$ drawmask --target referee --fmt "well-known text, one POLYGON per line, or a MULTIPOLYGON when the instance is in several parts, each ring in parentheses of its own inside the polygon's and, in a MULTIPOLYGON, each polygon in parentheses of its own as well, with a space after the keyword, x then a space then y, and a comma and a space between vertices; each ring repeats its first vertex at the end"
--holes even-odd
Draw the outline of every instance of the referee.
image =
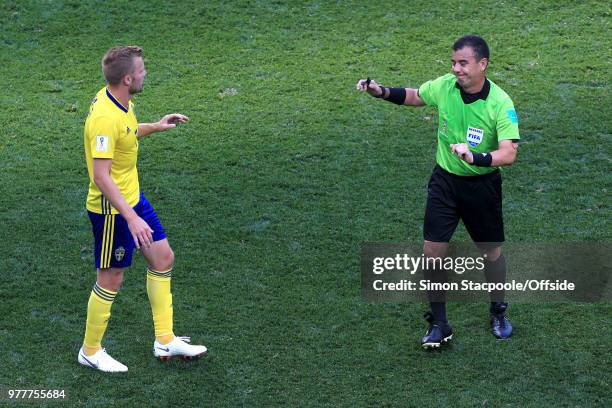
MULTIPOLYGON (((504 238, 500 166, 511 165, 517 159, 518 119, 512 100, 499 86, 485 76, 489 61, 489 49, 484 39, 475 35, 467 35, 458 39, 452 46, 451 73, 426 82, 417 89, 385 87, 369 79, 357 82, 357 89, 373 96, 398 105, 420 106, 429 105, 437 108, 439 115, 437 137, 436 165, 428 184, 428 193, 424 221, 424 256, 433 258, 445 257, 449 242, 461 218, 472 239, 485 257, 485 276, 488 282, 506 282, 506 263, 501 248, 504 238)), ((453 331, 447 319, 445 293, 430 291, 428 295, 431 311, 424 315, 430 326, 421 343, 424 349, 436 348, 452 339, 453 331)), ((492 333, 497 338, 506 340, 512 333, 512 326, 506 315, 508 305, 504 300, 504 291, 491 292, 490 312, 492 333)), ((425 270, 425 277, 433 281, 444 281, 446 277, 444 270, 425 270)))

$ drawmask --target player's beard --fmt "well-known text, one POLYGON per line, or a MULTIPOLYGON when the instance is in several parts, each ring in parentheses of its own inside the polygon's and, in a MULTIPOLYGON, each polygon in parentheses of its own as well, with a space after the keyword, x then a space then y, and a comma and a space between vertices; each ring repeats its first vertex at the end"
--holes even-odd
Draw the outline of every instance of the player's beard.
POLYGON ((132 84, 134 83, 130 84, 129 91, 130 95, 136 94, 142 92, 143 88, 143 83, 142 81, 138 87, 136 87, 132 84))

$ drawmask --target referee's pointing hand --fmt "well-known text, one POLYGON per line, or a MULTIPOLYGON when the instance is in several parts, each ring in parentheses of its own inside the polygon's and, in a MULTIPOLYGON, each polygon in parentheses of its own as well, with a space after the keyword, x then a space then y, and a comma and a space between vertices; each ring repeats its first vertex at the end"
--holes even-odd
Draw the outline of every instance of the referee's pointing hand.
POLYGON ((369 79, 360 79, 356 85, 356 89, 361 92, 366 92, 372 96, 379 97, 382 93, 382 89, 375 81, 368 78, 369 79))

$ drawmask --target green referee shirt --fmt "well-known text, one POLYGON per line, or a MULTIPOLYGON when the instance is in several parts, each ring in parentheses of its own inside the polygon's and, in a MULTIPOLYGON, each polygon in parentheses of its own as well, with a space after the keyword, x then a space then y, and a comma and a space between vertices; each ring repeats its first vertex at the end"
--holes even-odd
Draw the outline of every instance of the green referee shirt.
POLYGON ((448 172, 462 176, 472 176, 486 174, 494 171, 497 167, 480 167, 469 164, 451 153, 450 144, 467 143, 472 153, 484 153, 497 150, 499 141, 509 139, 520 139, 518 128, 518 118, 512 100, 499 86, 487 79, 490 85, 488 94, 484 99, 480 98, 470 103, 465 103, 462 97, 454 75, 450 73, 425 83, 418 90, 419 96, 427 105, 436 107, 439 113, 438 140, 436 159, 438 165, 448 172))

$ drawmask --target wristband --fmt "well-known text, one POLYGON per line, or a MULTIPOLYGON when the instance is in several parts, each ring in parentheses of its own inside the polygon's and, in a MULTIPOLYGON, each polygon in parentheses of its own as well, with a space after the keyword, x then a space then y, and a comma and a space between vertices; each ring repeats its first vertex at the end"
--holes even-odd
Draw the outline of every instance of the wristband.
POLYGON ((378 98, 382 98, 384 99, 385 92, 386 88, 384 86, 380 85, 379 86, 381 90, 382 91, 380 95, 374 97, 378 98))
POLYGON ((475 166, 484 167, 491 167, 492 159, 492 155, 489 153, 480 153, 474 154, 473 152, 473 161, 471 164, 475 166))
POLYGON ((389 94, 388 98, 384 99, 395 104, 399 105, 403 105, 405 101, 406 97, 406 92, 405 88, 401 88, 391 87, 393 88, 389 88, 389 94))

